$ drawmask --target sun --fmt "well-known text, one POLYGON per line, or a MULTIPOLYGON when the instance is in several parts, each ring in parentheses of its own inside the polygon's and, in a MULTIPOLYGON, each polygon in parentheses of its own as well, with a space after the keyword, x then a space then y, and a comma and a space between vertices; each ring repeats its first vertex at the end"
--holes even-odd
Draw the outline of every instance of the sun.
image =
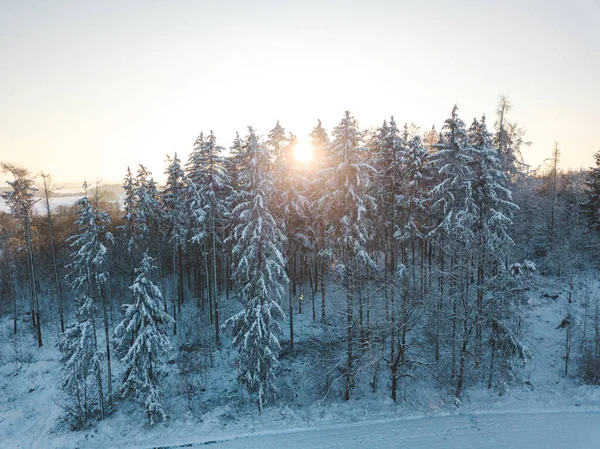
POLYGON ((301 162, 308 162, 312 157, 313 151, 311 145, 306 142, 301 141, 296 144, 294 148, 294 154, 296 159, 301 162))

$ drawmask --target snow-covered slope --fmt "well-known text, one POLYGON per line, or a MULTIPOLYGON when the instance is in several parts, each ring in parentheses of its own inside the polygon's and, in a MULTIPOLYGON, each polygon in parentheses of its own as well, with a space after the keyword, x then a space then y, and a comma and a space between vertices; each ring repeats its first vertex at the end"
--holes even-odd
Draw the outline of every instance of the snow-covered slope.
MULTIPOLYGON (((587 292, 576 288, 573 305, 568 304, 564 286, 549 279, 540 279, 544 286, 531 294, 527 344, 532 356, 521 370, 523 381, 511 387, 501 396, 482 387, 469 387, 460 408, 456 406, 447 391, 438 387, 430 380, 409 385, 398 405, 388 399, 383 385, 379 394, 345 402, 333 397, 320 401, 308 400, 312 396, 301 383, 296 391, 281 392, 295 399, 268 407, 259 416, 253 404, 246 403, 235 383, 232 352, 227 349, 215 352, 212 361, 213 367, 205 373, 202 388, 195 392, 196 403, 188 403, 176 362, 167 365, 168 375, 164 380, 164 407, 169 417, 165 423, 149 426, 139 403, 121 403, 113 414, 93 428, 71 433, 67 424, 61 421, 59 352, 53 346, 56 336, 55 328, 48 328, 46 345, 40 350, 35 348, 33 337, 22 331, 15 340, 11 333, 11 322, 5 318, 0 323, 0 428, 0 448, 137 448, 164 447, 212 442, 210 447, 237 448, 267 447, 306 448, 368 447, 449 448, 600 448, 600 388, 582 384, 574 377, 564 377, 564 329, 557 329, 569 306, 574 313, 581 313, 581 299, 587 292), (544 292, 559 293, 558 299, 543 297, 544 292)), ((310 313, 296 319, 298 348, 294 359, 282 359, 281 370, 296 370, 300 380, 311 372, 310 358, 302 354, 302 341, 320 335, 320 328, 311 324, 310 313)), ((593 296, 598 292, 596 283, 587 283, 590 287, 593 296)))
MULTIPOLYGON (((204 439, 189 442, 186 447, 208 447, 212 449, 262 449, 266 448, 305 449, 313 448, 326 449, 366 448, 375 449, 407 448, 412 449, 512 449, 518 448, 537 449, 597 449, 600 444, 600 412, 560 412, 539 413, 468 414, 455 416, 423 417, 412 419, 373 421, 324 427, 298 428, 282 431, 266 432, 256 435, 250 434, 226 437, 222 439, 204 439)), ((170 449, 178 446, 170 446, 163 449, 170 449)))

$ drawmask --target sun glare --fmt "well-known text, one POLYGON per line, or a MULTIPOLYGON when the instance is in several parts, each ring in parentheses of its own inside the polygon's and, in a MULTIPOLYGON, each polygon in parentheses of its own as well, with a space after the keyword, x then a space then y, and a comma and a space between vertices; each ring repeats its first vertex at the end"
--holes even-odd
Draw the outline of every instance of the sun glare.
POLYGON ((296 145, 294 149, 294 154, 297 160, 301 162, 307 162, 311 159, 313 151, 311 145, 306 142, 299 141, 296 145))

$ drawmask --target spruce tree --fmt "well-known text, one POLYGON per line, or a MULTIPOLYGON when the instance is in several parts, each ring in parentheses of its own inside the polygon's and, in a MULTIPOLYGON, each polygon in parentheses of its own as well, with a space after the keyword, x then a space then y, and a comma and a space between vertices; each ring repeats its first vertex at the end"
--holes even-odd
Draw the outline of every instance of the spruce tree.
POLYGON ((168 166, 165 172, 167 176, 166 185, 161 196, 163 208, 163 222, 166 228, 164 231, 167 239, 171 247, 171 254, 173 274, 174 278, 173 285, 173 313, 174 320, 173 334, 177 333, 176 321, 177 319, 177 310, 181 311, 181 307, 184 301, 183 260, 183 253, 187 247, 188 237, 188 218, 186 212, 186 196, 184 179, 185 174, 181 166, 181 162, 176 153, 173 158, 167 157, 168 166))
MULTIPOLYGON (((287 261, 286 271, 289 279, 288 300, 290 347, 294 350, 294 328, 293 301, 297 294, 297 288, 301 281, 298 275, 298 267, 303 251, 307 245, 306 231, 304 224, 307 216, 308 202, 305 193, 306 180, 299 165, 295 163, 293 152, 298 140, 291 132, 286 138, 284 129, 278 121, 276 126, 269 134, 267 145, 270 154, 276 155, 272 165, 274 186, 271 209, 279 228, 284 232, 286 239, 285 257, 287 261)), ((298 307, 301 314, 302 301, 298 301, 298 307)))
POLYGON ((583 205, 583 210, 587 218, 591 228, 596 232, 600 232, 600 151, 594 154, 596 166, 591 168, 588 170, 587 191, 587 200, 583 205))
POLYGON ((201 134, 197 141, 186 168, 191 214, 194 218, 194 226, 191 240, 204 250, 205 269, 210 280, 207 284, 209 295, 211 319, 215 326, 215 344, 220 345, 219 330, 218 269, 225 262, 221 256, 224 245, 224 234, 229 213, 227 201, 231 189, 229 176, 227 172, 228 161, 222 156, 224 148, 218 145, 213 131, 206 138, 201 134))
POLYGON ((152 255, 156 258, 158 254, 160 246, 157 242, 151 244, 153 236, 158 236, 161 219, 161 207, 160 200, 156 184, 151 173, 145 166, 140 164, 136 175, 134 187, 134 194, 135 202, 133 208, 133 214, 135 218, 135 231, 133 237, 136 254, 143 257, 143 249, 147 247, 152 255))
MULTIPOLYGON (((361 275, 363 280, 367 273, 367 268, 375 266, 366 248, 367 243, 370 239, 369 212, 375 208, 375 201, 369 194, 370 177, 375 169, 364 162, 363 132, 359 131, 356 119, 347 110, 340 123, 334 130, 331 145, 332 157, 329 162, 329 166, 320 171, 320 179, 326 179, 322 196, 315 202, 322 215, 336 255, 335 269, 340 278, 342 288, 346 297, 345 325, 346 337, 346 360, 342 371, 344 375, 344 400, 349 400, 356 372, 356 366, 354 302, 361 284, 361 275)), ((359 295, 359 322, 360 334, 364 332, 361 312, 363 295, 359 295)))
POLYGON ((327 181, 327 172, 322 170, 329 166, 333 157, 330 150, 330 140, 326 131, 322 126, 321 119, 317 124, 308 137, 313 153, 313 163, 311 167, 311 181, 308 185, 307 197, 310 202, 310 214, 309 222, 312 223, 311 230, 311 238, 313 249, 313 257, 318 270, 318 282, 320 286, 321 296, 321 321, 324 321, 326 316, 326 303, 325 299, 326 285, 325 281, 328 268, 333 257, 332 244, 328 236, 324 218, 321 213, 322 211, 318 206, 317 202, 321 197, 327 181))
POLYGON ((434 239, 441 252, 440 293, 436 341, 440 339, 439 333, 445 331, 451 352, 450 365, 451 378, 457 378, 456 397, 460 396, 463 387, 466 358, 473 328, 473 311, 470 284, 472 276, 474 230, 477 214, 477 207, 473 199, 473 174, 471 166, 474 156, 464 123, 458 116, 458 108, 454 106, 451 117, 445 121, 437 147, 438 151, 430 157, 429 165, 433 168, 436 183, 429 193, 430 209, 434 222, 428 236, 434 239), (449 315, 443 312, 444 295, 452 305, 450 329, 441 318, 449 315), (445 255, 449 256, 449 267, 443 265, 445 255))
POLYGON ((285 293, 285 286, 288 281, 285 271, 285 264, 283 256, 283 244, 285 239, 271 212, 273 192, 273 180, 270 170, 271 161, 264 145, 251 127, 249 133, 244 143, 244 149, 248 163, 239 174, 239 190, 236 195, 237 205, 233 211, 235 222, 233 254, 235 258, 233 277, 239 286, 238 296, 244 307, 242 311, 227 320, 225 324, 232 329, 234 337, 233 344, 237 349, 238 381, 256 401, 259 412, 275 391, 275 374, 280 346, 276 333, 281 331, 277 320, 286 318, 279 304, 285 293))
POLYGON ((430 190, 431 211, 438 214, 439 221, 433 230, 433 234, 452 234, 463 239, 467 238, 471 228, 473 214, 472 189, 472 177, 471 164, 473 160, 472 149, 469 142, 464 122, 458 117, 458 107, 454 106, 451 117, 445 121, 440 137, 440 142, 436 145, 437 151, 430 157, 429 164, 436 172, 438 183, 430 190))
POLYGON ((61 387, 71 398, 71 403, 65 407, 72 420, 73 427, 78 429, 84 426, 93 416, 97 406, 100 410, 100 419, 104 418, 104 404, 102 382, 102 371, 101 367, 102 353, 98 349, 96 326, 94 316, 97 310, 94 300, 82 292, 77 295, 76 300, 78 307, 75 313, 76 322, 68 326, 59 339, 58 346, 62 354, 61 358, 63 375, 61 387))
POLYGON ((129 166, 128 165, 126 174, 123 181, 122 187, 124 191, 123 203, 124 215, 120 218, 124 223, 119 229, 122 231, 129 260, 129 272, 130 282, 133 282, 134 272, 134 245, 135 247, 134 237, 136 232, 135 213, 135 205, 136 201, 135 188, 135 179, 134 179, 129 166))
MULTIPOLYGON (((100 419, 104 418, 105 411, 103 385, 100 360, 104 357, 98 349, 95 314, 101 302, 105 308, 104 286, 107 281, 107 245, 113 242, 112 234, 106 230, 110 222, 110 216, 105 212, 100 210, 89 201, 87 194, 87 184, 84 184, 86 195, 76 203, 78 217, 76 222, 78 233, 67 239, 73 249, 70 262, 66 267, 71 288, 75 291, 78 308, 76 312, 77 322, 69 326, 58 344, 63 354, 63 369, 65 373, 63 387, 76 398, 78 408, 77 419, 82 426, 90 416, 90 405, 86 399, 88 378, 93 377, 98 394, 98 403, 100 410, 100 419)), ((111 393, 110 338, 106 335, 107 353, 106 351, 109 401, 111 393)), ((107 316, 104 312, 105 331, 108 331, 107 316)))
POLYGON ((137 277, 130 288, 133 295, 133 303, 126 305, 125 315, 120 324, 115 328, 114 335, 115 352, 124 366, 124 370, 119 391, 123 397, 142 395, 147 413, 151 424, 164 419, 165 414, 160 403, 161 389, 159 385, 160 369, 160 358, 171 350, 171 346, 166 327, 174 321, 162 308, 162 295, 159 288, 150 280, 150 272, 157 267, 153 266, 154 259, 145 252, 140 267, 136 269, 137 277))

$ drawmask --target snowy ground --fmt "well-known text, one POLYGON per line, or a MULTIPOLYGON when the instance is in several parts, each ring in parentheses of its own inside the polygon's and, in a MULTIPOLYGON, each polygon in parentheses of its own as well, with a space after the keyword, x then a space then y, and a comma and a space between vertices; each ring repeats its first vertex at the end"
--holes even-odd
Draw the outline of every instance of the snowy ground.
MULTIPOLYGON (((71 433, 61 418, 59 379, 59 355, 52 343, 57 331, 48 329, 46 345, 39 350, 35 348, 33 336, 23 333, 15 341, 11 334, 11 322, 5 317, 0 322, 0 448, 95 448, 99 449, 114 448, 195 447, 207 445, 213 448, 392 448, 550 448, 600 448, 600 388, 582 384, 572 377, 564 377, 563 347, 564 331, 557 327, 569 306, 576 312, 581 310, 581 299, 586 295, 597 296, 600 291, 597 284, 574 291, 574 305, 567 305, 565 287, 543 278, 544 287, 532 293, 528 322, 529 334, 527 344, 533 355, 522 369, 523 382, 513 385, 501 396, 481 386, 469 386, 461 406, 457 408, 447 391, 430 383, 412 385, 397 405, 388 399, 383 385, 378 396, 364 395, 345 403, 334 397, 317 402, 300 386, 294 400, 268 407, 261 416, 241 398, 241 392, 235 387, 235 376, 230 351, 215 352, 214 367, 206 373, 205 388, 196 393, 200 403, 189 406, 174 364, 165 382, 165 409, 170 417, 165 423, 149 427, 141 407, 134 403, 123 404, 106 420, 89 429, 71 433), (557 300, 542 297, 541 292, 561 294, 557 300)), ((309 313, 297 318, 299 342, 303 335, 318 332, 318 327, 311 327, 309 313)), ((311 370, 309 360, 300 358, 291 365, 282 362, 282 368, 300 371, 300 380, 311 370)))
MULTIPOLYGON (((374 421, 323 427, 291 429, 260 434, 232 436, 221 439, 205 439, 184 443, 186 447, 207 447, 213 449, 261 449, 268 448, 307 449, 311 448, 330 449, 364 448, 375 449, 399 448, 412 449, 513 449, 517 448, 538 449, 597 449, 600 445, 600 412, 540 412, 532 413, 476 414, 452 416, 429 417, 388 421, 374 421)), ((184 447, 180 444, 169 448, 184 447)))

